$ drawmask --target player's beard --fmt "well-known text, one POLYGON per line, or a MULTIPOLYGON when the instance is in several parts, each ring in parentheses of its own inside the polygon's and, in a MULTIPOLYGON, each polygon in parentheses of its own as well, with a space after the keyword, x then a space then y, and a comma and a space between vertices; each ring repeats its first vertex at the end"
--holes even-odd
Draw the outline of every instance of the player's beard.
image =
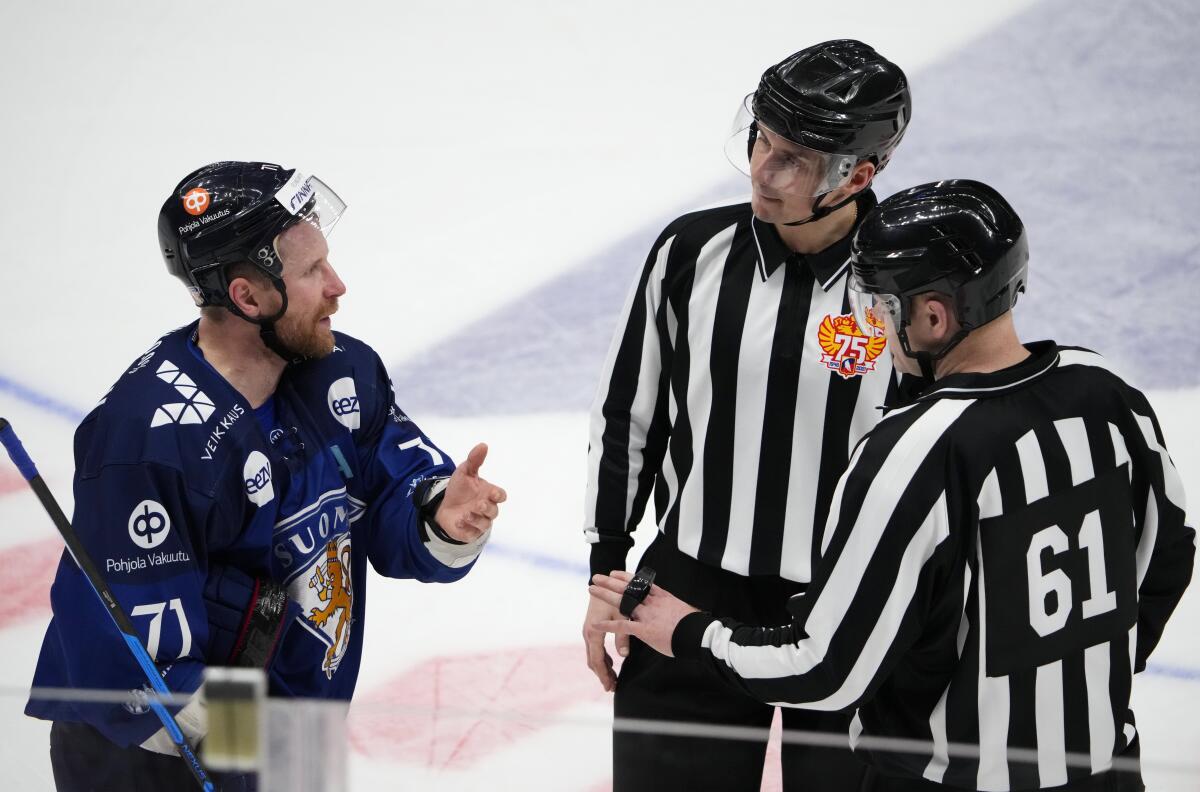
POLYGON ((302 317, 289 310, 275 324, 276 336, 287 349, 305 358, 316 359, 328 356, 334 350, 335 340, 331 328, 320 324, 321 318, 328 316, 338 309, 335 301, 324 305, 314 313, 302 317))

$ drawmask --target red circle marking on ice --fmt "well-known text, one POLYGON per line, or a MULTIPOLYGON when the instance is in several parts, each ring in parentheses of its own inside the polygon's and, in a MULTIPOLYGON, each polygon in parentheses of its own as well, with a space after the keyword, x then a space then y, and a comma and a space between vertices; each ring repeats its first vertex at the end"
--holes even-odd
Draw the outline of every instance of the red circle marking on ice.
POLYGON ((16 581, 19 585, 12 586, 6 599, 5 606, 0 612, 0 630, 30 619, 41 618, 50 611, 50 587, 64 547, 63 542, 56 537, 0 550, 0 578, 11 582, 16 581))
MULTIPOLYGON (((372 758, 410 763, 437 769, 466 770, 492 754, 544 728, 553 728, 552 715, 573 706, 610 698, 583 662, 581 647, 574 645, 520 648, 492 653, 433 658, 377 687, 356 696, 348 718, 348 743, 358 753, 372 758)), ((780 769, 781 720, 776 712, 766 753, 761 792, 777 792, 783 787, 780 769)), ((611 778, 589 787, 589 792, 611 792, 611 778)))
POLYGON ((28 485, 23 477, 7 470, 0 470, 0 495, 10 494, 25 489, 28 485))
POLYGON ((348 722, 349 744, 359 753, 370 757, 408 762, 438 769, 465 769, 492 753, 554 724, 547 722, 555 713, 579 704, 601 700, 608 696, 584 663, 582 647, 573 645, 520 648, 492 653, 434 658, 355 698, 348 722), (488 717, 484 711, 494 712, 500 717, 488 717))

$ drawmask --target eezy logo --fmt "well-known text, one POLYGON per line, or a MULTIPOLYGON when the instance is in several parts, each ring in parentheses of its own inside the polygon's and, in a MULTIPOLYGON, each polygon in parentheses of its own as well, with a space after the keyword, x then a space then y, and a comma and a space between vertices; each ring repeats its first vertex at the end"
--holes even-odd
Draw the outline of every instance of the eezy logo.
POLYGON ((344 377, 332 383, 328 391, 327 400, 331 413, 341 424, 352 430, 358 429, 360 425, 360 408, 353 378, 349 377, 344 377))
POLYGON ((254 451, 247 457, 243 470, 243 476, 248 499, 257 506, 261 507, 273 500, 274 495, 270 463, 266 456, 260 451, 254 451))
POLYGON ((171 524, 170 519, 164 507, 155 500, 144 500, 135 507, 128 520, 128 532, 131 539, 136 545, 144 549, 151 549, 161 544, 166 538, 170 530, 171 524))

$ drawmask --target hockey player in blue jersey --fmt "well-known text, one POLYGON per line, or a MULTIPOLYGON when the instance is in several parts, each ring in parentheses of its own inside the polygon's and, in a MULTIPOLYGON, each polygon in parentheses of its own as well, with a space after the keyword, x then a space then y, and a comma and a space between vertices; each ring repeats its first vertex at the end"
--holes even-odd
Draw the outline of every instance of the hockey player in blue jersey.
MULTIPOLYGON (((368 562, 383 576, 449 583, 466 575, 484 546, 505 492, 478 475, 487 447, 478 444, 458 468, 397 406, 384 365, 369 345, 331 330, 330 319, 346 289, 329 262, 326 237, 346 206, 322 181, 267 163, 221 162, 199 169, 180 182, 159 213, 159 239, 168 270, 183 281, 202 312, 198 321, 164 336, 129 367, 75 433, 74 528, 136 627, 170 690, 188 695, 197 691, 207 664, 265 667, 272 695, 349 700, 355 688, 363 639, 368 562)), ((52 720, 51 757, 58 789, 184 789, 192 782, 158 721, 136 698, 146 680, 81 573, 65 552, 51 591, 53 613, 35 670, 34 686, 135 691, 125 706, 30 699, 27 715, 52 720)), ((207 729, 203 703, 196 695, 175 716, 194 745, 207 729)), ((224 788, 252 788, 252 778, 224 778, 224 788)))

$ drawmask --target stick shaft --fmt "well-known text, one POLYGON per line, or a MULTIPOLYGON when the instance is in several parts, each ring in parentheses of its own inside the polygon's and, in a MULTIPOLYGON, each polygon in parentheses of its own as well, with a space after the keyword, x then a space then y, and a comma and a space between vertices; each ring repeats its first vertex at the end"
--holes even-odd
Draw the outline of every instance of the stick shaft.
MULTIPOLYGON (((0 417, 0 442, 28 482, 65 542, 68 550, 121 633, 127 647, 138 663, 154 691, 163 694, 171 693, 129 619, 79 540, 76 533, 7 420, 0 417)), ((152 699, 149 705, 171 737, 183 759, 200 787, 211 792, 213 788, 206 772, 175 719, 162 703, 152 699)))

